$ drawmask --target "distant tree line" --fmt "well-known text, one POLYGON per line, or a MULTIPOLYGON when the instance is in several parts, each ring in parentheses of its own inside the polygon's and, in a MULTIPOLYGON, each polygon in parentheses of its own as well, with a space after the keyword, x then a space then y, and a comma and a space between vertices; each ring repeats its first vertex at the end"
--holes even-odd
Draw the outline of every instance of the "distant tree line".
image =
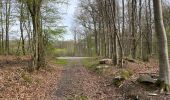
POLYGON ((61 3, 65 3, 64 0, 13 0, 1 0, 0 3, 0 54, 3 55, 31 55, 32 61, 30 65, 31 69, 38 69, 41 67, 45 67, 46 65, 45 57, 46 55, 46 51, 50 43, 54 41, 54 37, 55 37, 63 33, 64 33, 64 27, 62 27, 58 26, 58 25, 61 20, 61 13, 59 13, 57 5, 61 3), (13 37, 18 37, 16 38, 13 37))

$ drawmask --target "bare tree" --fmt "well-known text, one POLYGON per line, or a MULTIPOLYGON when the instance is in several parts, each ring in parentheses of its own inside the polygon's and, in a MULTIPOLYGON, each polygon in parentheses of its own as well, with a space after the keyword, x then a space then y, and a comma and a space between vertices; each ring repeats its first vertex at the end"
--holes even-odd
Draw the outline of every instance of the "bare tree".
POLYGON ((22 51, 24 56, 26 54, 25 50, 25 46, 24 33, 22 32, 24 32, 23 28, 24 22, 24 13, 23 15, 24 9, 24 4, 25 3, 21 2, 20 7, 20 29, 21 35, 22 47, 22 51))
POLYGON ((4 54, 8 55, 9 53, 9 27, 10 21, 9 20, 11 12, 11 0, 6 0, 5 5, 6 3, 6 22, 5 20, 6 24, 5 22, 6 26, 6 36, 5 49, 6 53, 4 54))

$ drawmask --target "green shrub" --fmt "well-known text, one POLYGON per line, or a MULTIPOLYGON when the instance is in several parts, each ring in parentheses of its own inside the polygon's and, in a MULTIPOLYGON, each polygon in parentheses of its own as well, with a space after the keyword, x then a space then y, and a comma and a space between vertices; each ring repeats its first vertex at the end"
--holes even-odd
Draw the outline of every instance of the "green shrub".
POLYGON ((112 81, 112 84, 118 87, 127 79, 131 77, 133 75, 133 71, 128 69, 125 70, 125 69, 122 70, 117 73, 119 74, 116 74, 112 81))
POLYGON ((120 72, 120 76, 126 79, 128 79, 131 75, 132 77, 133 72, 132 71, 128 69, 129 70, 121 70, 120 72))

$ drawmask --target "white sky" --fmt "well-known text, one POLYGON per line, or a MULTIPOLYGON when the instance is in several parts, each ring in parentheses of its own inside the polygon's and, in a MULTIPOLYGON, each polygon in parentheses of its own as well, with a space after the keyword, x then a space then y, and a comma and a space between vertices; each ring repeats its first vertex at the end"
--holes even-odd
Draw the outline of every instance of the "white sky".
POLYGON ((71 28, 74 23, 74 15, 76 8, 78 4, 78 0, 69 0, 69 4, 67 6, 65 10, 66 10, 66 14, 62 17, 64 17, 62 22, 64 25, 65 26, 69 26, 67 28, 67 32, 64 36, 64 40, 69 40, 73 39, 73 36, 71 32, 71 28))
MULTIPOLYGON (((72 25, 74 24, 74 15, 76 8, 78 4, 78 1, 80 0, 68 0, 68 3, 70 4, 66 5, 62 5, 61 4, 60 9, 62 13, 66 13, 63 15, 63 19, 61 24, 65 26, 67 26, 67 33, 63 36, 64 38, 64 40, 69 40, 73 39, 73 36, 71 32, 72 25)), ((18 30, 18 28, 14 27, 13 26, 14 30, 18 30)), ((11 37, 14 37, 12 36, 16 37, 15 33, 14 35, 13 33, 11 37)), ((170 0, 164 0, 169 2, 170 0)))
MULTIPOLYGON (((64 26, 67 26, 67 33, 63 36, 64 38, 64 40, 72 40, 73 38, 73 36, 71 32, 71 28, 74 20, 74 13, 78 4, 78 0, 68 0, 68 5, 66 4, 60 5, 59 9, 61 13, 64 13, 62 17, 63 19, 61 23, 60 24, 64 26)), ((10 37, 11 39, 15 38, 15 39, 17 38, 18 39, 20 38, 20 34, 15 34, 17 31, 17 33, 20 32, 19 25, 19 21, 17 20, 15 24, 15 25, 10 28, 11 32, 10 30, 10 37)))
MULTIPOLYGON (((69 26, 67 28, 67 32, 64 36, 64 40, 69 40, 73 39, 73 36, 71 32, 71 28, 74 23, 74 15, 76 8, 78 4, 78 0, 67 0, 69 1, 69 5, 66 5, 68 6, 63 8, 67 11, 66 12, 66 14, 62 17, 64 17, 62 22, 64 25, 65 26, 69 26)), ((166 2, 170 2, 170 0, 165 0, 166 2)), ((60 7, 62 8, 64 7, 60 7)))

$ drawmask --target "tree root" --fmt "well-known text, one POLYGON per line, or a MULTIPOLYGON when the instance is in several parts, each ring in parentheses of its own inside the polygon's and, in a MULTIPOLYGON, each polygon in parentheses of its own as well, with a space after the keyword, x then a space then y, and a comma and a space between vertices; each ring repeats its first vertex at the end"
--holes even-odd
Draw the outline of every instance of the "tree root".
POLYGON ((156 85, 160 87, 161 90, 160 91, 161 93, 165 92, 170 93, 170 85, 166 84, 164 81, 158 80, 157 79, 156 85))

